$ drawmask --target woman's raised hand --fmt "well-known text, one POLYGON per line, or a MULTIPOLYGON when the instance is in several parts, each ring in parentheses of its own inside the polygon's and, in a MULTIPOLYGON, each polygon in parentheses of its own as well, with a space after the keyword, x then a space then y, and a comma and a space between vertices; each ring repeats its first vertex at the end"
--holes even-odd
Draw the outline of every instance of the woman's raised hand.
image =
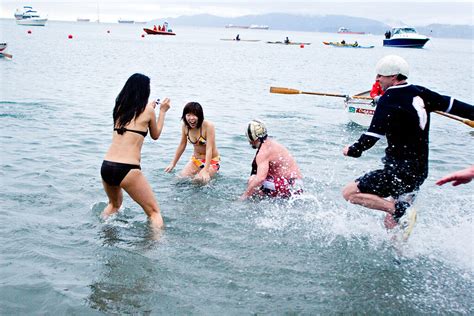
POLYGON ((161 100, 160 107, 160 111, 167 112, 170 107, 170 100, 169 98, 165 98, 162 102, 161 100))

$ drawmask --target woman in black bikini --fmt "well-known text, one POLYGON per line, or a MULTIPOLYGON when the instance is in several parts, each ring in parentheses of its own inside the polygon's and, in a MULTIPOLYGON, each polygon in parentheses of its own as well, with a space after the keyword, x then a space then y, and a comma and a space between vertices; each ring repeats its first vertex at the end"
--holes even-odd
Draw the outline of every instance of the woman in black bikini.
POLYGON ((150 91, 150 80, 147 76, 140 74, 134 74, 127 81, 116 99, 113 112, 114 128, 112 143, 104 159, 101 169, 102 182, 109 201, 102 214, 104 218, 117 212, 122 205, 123 197, 122 188, 143 208, 154 228, 162 228, 164 224, 160 212, 159 206, 155 198, 151 187, 140 169, 141 149, 145 138, 149 130, 151 138, 155 140, 159 138, 163 127, 166 112, 170 107, 170 100, 166 97, 161 103, 158 119, 156 119, 155 108, 157 101, 148 102, 150 91))
POLYGON ((191 159, 180 173, 180 177, 188 177, 204 184, 208 183, 213 176, 217 173, 220 167, 220 158, 215 141, 215 127, 210 121, 204 120, 204 116, 202 108, 200 104, 196 102, 189 102, 183 109, 182 119, 183 121, 181 139, 173 159, 169 166, 165 168, 165 172, 171 172, 178 162, 186 147, 187 142, 193 145, 194 149, 193 155, 191 159))

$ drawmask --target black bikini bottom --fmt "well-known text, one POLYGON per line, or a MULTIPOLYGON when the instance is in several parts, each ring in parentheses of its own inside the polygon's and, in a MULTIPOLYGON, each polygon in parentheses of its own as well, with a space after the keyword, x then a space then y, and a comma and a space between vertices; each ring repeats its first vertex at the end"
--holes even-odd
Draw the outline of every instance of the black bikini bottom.
POLYGON ((112 186, 119 186, 122 181, 131 169, 137 169, 141 170, 140 165, 136 165, 123 163, 113 162, 104 160, 101 169, 101 176, 104 181, 108 184, 112 186))

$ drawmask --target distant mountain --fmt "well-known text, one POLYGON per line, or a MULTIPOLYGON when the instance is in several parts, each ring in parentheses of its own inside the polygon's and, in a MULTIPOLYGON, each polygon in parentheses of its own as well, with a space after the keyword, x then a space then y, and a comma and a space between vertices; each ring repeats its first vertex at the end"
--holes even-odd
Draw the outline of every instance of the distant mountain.
MULTIPOLYGON (((339 15, 311 16, 274 13, 275 14, 254 15, 250 15, 232 18, 221 17, 205 14, 190 16, 182 16, 175 18, 166 18, 172 27, 181 25, 186 26, 217 27, 223 27, 228 24, 241 25, 249 25, 253 24, 264 25, 268 25, 271 29, 297 31, 328 32, 336 32, 342 26, 354 31, 383 35, 391 26, 379 21, 363 18, 339 15)), ((427 26, 420 26, 416 27, 419 33, 432 37, 473 38, 473 25, 452 25, 432 24, 427 26)), ((151 22, 161 23, 162 19, 151 22)))
POLYGON ((431 25, 420 27, 416 27, 418 32, 425 35, 429 37, 441 37, 456 38, 460 38, 473 39, 474 30, 474 26, 470 25, 455 25, 433 24, 429 24, 431 25))

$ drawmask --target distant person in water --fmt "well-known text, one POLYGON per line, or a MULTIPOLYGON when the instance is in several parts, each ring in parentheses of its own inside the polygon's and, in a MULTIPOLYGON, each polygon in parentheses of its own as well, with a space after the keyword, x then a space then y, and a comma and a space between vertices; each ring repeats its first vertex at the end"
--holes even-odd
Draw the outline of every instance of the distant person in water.
POLYGON ((355 41, 353 45, 355 47, 357 47, 359 45, 357 41, 355 41))
POLYGON ((204 119, 203 109, 199 103, 195 102, 190 102, 185 105, 181 118, 183 122, 181 130, 181 139, 172 162, 165 168, 165 172, 171 172, 175 167, 186 147, 188 141, 193 146, 194 152, 190 160, 180 173, 180 177, 184 177, 191 178, 196 181, 205 184, 209 182, 211 178, 217 174, 220 168, 220 158, 215 139, 215 128, 213 123, 204 119))
POLYGON ((240 36, 238 33, 235 39, 236 41, 240 41, 240 36))
POLYGON ((473 178, 474 180, 474 165, 471 166, 467 168, 450 174, 440 179, 435 183, 438 185, 442 185, 451 181, 453 186, 457 186, 461 184, 465 184, 469 183, 473 178))
POLYGON ((341 43, 343 45, 347 44, 346 43, 345 40, 342 40, 341 43))
POLYGON ((343 155, 359 158, 363 152, 374 146, 379 139, 386 138, 387 145, 383 159, 384 167, 370 172, 347 184, 343 191, 343 197, 349 202, 386 213, 384 224, 389 229, 393 228, 400 224, 402 228, 413 226, 416 216, 416 212, 410 208, 420 187, 428 176, 429 157, 429 145, 430 113, 434 111, 441 111, 454 114, 467 119, 474 119, 474 107, 449 96, 441 95, 424 87, 407 83, 410 65, 402 58, 395 55, 388 55, 379 60, 376 66, 376 78, 385 92, 379 101, 368 130, 353 144, 344 148, 343 155))
POLYGON ((289 44, 290 42, 289 37, 286 37, 286 39, 284 41, 285 44, 289 44))
POLYGON ((155 140, 159 138, 164 124, 165 115, 170 107, 170 101, 167 97, 161 103, 157 120, 155 113, 156 101, 148 102, 150 91, 150 79, 142 74, 133 74, 126 82, 116 99, 113 114, 114 127, 112 141, 102 164, 101 171, 102 183, 109 200, 107 205, 102 214, 104 218, 115 213, 120 209, 123 199, 122 188, 126 191, 132 199, 140 205, 150 220, 154 228, 162 228, 164 224, 158 203, 155 198, 151 187, 141 170, 140 162, 142 146, 149 130, 151 138, 155 140))
POLYGON ((264 123, 260 120, 255 119, 249 122, 246 130, 246 134, 248 141, 252 148, 257 149, 252 165, 251 175, 248 180, 246 191, 240 197, 241 201, 251 197, 271 197, 288 198, 293 195, 302 193, 302 175, 296 162, 289 152, 285 147, 274 140, 268 137, 267 129, 264 123))

